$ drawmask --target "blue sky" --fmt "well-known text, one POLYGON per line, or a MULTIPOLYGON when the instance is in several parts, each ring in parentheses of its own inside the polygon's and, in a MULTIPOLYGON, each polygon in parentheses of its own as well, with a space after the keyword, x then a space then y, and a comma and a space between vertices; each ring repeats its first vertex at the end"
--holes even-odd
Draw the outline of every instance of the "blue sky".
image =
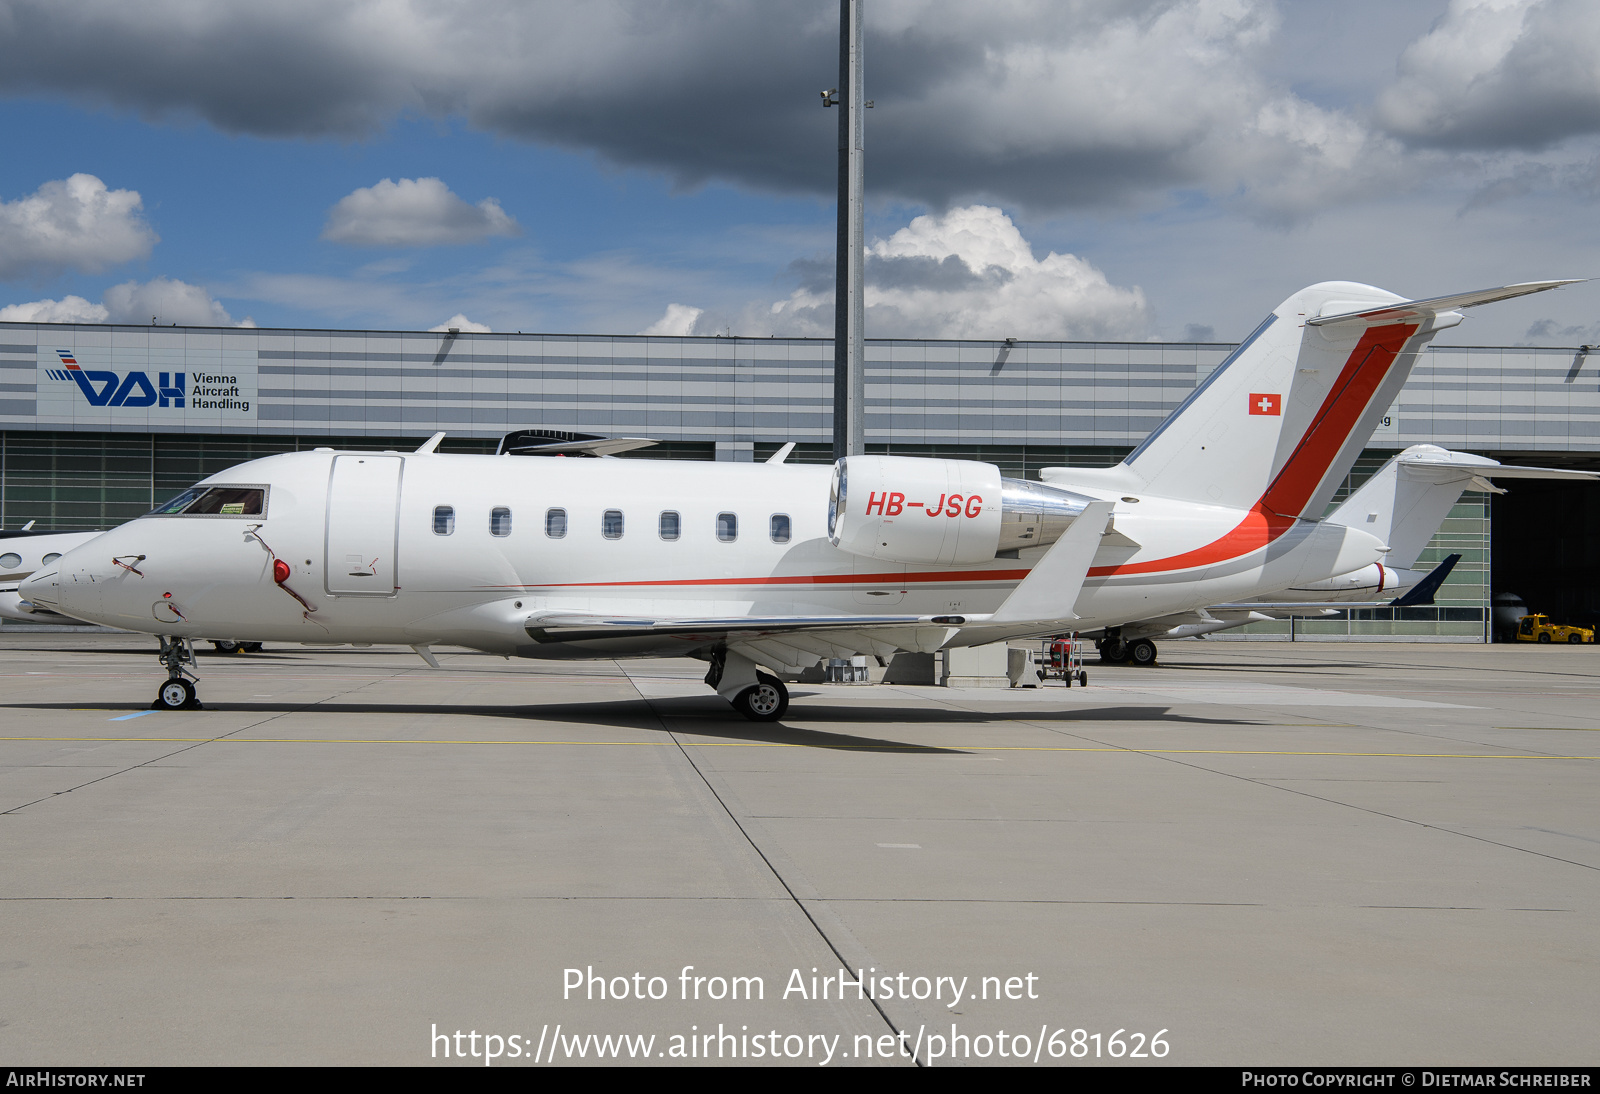
MULTIPOLYGON (((4 318, 253 322, 263 326, 427 328, 459 320, 496 330, 822 335, 831 329, 833 118, 815 92, 834 83, 835 3, 772 5, 728 0, 572 5, 431 0, 287 0, 263 10, 212 0, 61 4, 0 0, 0 125, 12 154, 0 160, 0 311, 4 318)), ((1446 0, 1330 5, 1259 0, 1092 0, 963 4, 950 0, 867 0, 868 33, 869 336, 1235 339, 1289 292, 1318 279, 1363 280, 1415 297, 1528 279, 1600 275, 1594 202, 1600 193, 1600 10, 1576 0, 1446 0)), ((1579 286, 1482 311, 1445 340, 1484 343, 1600 341, 1599 288, 1579 286)))

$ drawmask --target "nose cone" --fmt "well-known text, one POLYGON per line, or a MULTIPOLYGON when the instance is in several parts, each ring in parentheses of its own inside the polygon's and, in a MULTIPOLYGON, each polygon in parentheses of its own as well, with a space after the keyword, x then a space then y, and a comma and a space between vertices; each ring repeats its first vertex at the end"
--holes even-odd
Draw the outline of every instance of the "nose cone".
POLYGON ((59 610, 59 564, 62 560, 58 559, 55 564, 35 572, 26 578, 19 584, 18 593, 23 603, 36 605, 51 610, 59 610))
MULTIPOLYGON (((93 551, 89 543, 61 555, 52 565, 40 569, 19 584, 18 593, 23 603, 89 622, 100 622, 98 617, 102 587, 107 574, 96 572, 95 560, 100 559, 104 551, 93 551)), ((98 567, 103 571, 109 567, 109 555, 105 555, 106 566, 98 567)))

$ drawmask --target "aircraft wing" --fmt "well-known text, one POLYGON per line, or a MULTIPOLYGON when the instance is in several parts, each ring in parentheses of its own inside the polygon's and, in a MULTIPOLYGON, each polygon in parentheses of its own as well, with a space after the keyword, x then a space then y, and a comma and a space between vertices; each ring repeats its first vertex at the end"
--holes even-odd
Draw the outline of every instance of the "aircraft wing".
POLYGON ((999 623, 1010 629, 1044 628, 1077 618, 1072 611, 1101 537, 1109 525, 1112 503, 1092 502, 994 613, 952 615, 743 616, 704 618, 617 616, 553 611, 537 613, 524 624, 528 634, 538 643, 589 643, 613 640, 646 641, 657 638, 685 646, 721 642, 741 646, 779 663, 794 664, 813 656, 839 656, 868 651, 880 655, 902 648, 930 652, 942 646, 959 627, 999 623))
POLYGON ((752 638, 809 632, 918 627, 941 628, 959 627, 969 622, 967 616, 860 615, 838 616, 745 616, 714 618, 657 618, 625 617, 551 612, 538 614, 527 621, 526 630, 537 642, 572 642, 661 636, 685 639, 752 638))
POLYGON ((849 658, 863 653, 887 658, 902 650, 930 653, 939 649, 964 625, 987 616, 850 615, 846 616, 747 616, 716 618, 646 618, 550 612, 536 615, 525 624, 528 635, 540 644, 567 643, 585 644, 591 649, 649 649, 686 654, 720 643, 778 671, 798 671, 822 658, 849 658))
MULTIPOLYGON (((1580 282, 1587 279, 1566 279, 1523 283, 1422 300, 1401 301, 1374 307, 1354 307, 1350 310, 1337 310, 1330 314, 1317 316, 1307 320, 1307 325, 1316 326, 1361 320, 1371 323, 1397 322, 1427 317, 1462 308, 1523 296, 1580 282)), ((1334 301, 1328 306, 1333 309, 1344 308, 1343 302, 1334 301)))
POLYGON ((1258 601, 1214 605, 1207 608, 1210 613, 1247 612, 1251 611, 1287 613, 1296 611, 1321 612, 1336 610, 1390 607, 1395 603, 1391 600, 1378 601, 1274 602, 1258 601))

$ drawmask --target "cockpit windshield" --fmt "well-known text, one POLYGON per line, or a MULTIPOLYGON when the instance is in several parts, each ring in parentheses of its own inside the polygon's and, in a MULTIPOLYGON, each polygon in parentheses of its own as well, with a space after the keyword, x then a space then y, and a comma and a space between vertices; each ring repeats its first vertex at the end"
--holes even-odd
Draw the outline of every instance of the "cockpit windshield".
POLYGON ((147 515, 154 516, 185 515, 190 516, 265 516, 267 488, 263 486, 237 486, 219 485, 193 487, 154 509, 147 515))

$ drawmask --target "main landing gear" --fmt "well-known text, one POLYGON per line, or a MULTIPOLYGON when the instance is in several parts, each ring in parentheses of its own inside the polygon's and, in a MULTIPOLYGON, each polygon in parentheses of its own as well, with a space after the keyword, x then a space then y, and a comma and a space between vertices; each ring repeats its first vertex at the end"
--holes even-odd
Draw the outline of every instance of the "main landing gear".
POLYGON ((782 718, 789 705, 789 697, 786 686, 777 678, 758 670, 754 662, 739 654, 723 649, 713 653, 705 680, 743 716, 751 721, 774 722, 782 718))
POLYGON ((168 678, 160 687, 156 698, 150 709, 167 711, 203 709, 197 697, 192 668, 195 663, 192 641, 188 639, 160 636, 161 648, 157 658, 168 673, 168 678))
POLYGON ((745 717, 753 721, 778 721, 788 708, 789 699, 786 687, 780 680, 765 673, 759 673, 756 684, 741 691, 732 701, 734 708, 745 717))
POLYGON ((1101 663, 1130 662, 1135 665, 1143 667, 1154 665, 1157 658, 1157 649, 1155 643, 1148 639, 1138 639, 1129 643, 1118 637, 1109 636, 1097 642, 1101 663))
POLYGON ((263 651, 263 644, 259 642, 242 642, 234 640, 213 640, 212 644, 219 654, 228 655, 235 655, 241 653, 258 653, 263 651))

